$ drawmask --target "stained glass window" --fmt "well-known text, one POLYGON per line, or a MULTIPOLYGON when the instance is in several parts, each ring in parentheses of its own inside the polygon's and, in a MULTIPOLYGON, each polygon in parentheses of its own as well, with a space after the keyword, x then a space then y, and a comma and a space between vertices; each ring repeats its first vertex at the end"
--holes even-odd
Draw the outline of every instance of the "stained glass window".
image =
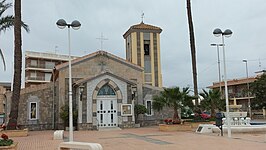
POLYGON ((103 86, 101 86, 103 87, 99 90, 98 95, 115 95, 115 93, 113 89, 108 85, 107 84, 103 86))

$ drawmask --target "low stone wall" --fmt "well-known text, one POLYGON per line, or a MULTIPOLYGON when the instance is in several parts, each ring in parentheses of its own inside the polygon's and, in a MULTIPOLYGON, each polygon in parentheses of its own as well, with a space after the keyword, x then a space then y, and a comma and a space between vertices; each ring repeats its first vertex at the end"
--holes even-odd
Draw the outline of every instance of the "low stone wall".
POLYGON ((135 128, 135 123, 133 122, 124 122, 121 124, 119 124, 119 127, 122 128, 135 128))
POLYGON ((78 130, 97 130, 97 126, 93 126, 93 124, 91 123, 78 123, 78 130))
POLYGON ((5 134, 9 136, 10 137, 24 137, 28 136, 28 129, 23 129, 25 130, 5 130, 1 131, 1 134, 5 134))
POLYGON ((14 142, 12 145, 8 146, 0 146, 0 150, 17 150, 18 145, 17 147, 18 143, 18 142, 14 142))
POLYGON ((184 122, 185 125, 190 125, 192 129, 197 129, 200 124, 215 124, 215 122, 211 121, 209 122, 184 122))
POLYGON ((47 130, 52 130, 53 129, 52 124, 30 124, 26 125, 19 125, 19 128, 24 129, 22 128, 26 128, 30 131, 34 131, 47 130))
POLYGON ((187 124, 170 124, 172 125, 164 124, 159 124, 159 131, 171 131, 169 132, 176 131, 192 131, 193 129, 192 130, 191 125, 187 124))
POLYGON ((185 122, 182 124, 159 124, 159 130, 162 131, 196 131, 196 130, 200 124, 214 124, 214 122, 185 122))

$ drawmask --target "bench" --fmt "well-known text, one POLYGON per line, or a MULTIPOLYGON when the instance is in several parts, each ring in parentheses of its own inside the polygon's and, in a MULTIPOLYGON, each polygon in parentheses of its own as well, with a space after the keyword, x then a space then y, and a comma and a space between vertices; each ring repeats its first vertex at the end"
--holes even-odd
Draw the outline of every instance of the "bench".
POLYGON ((64 130, 56 130, 54 133, 54 135, 53 139, 56 140, 63 140, 64 136, 64 130))
POLYGON ((58 150, 64 150, 75 149, 90 150, 103 150, 102 146, 101 145, 97 143, 93 143, 79 142, 64 142, 60 143, 58 150))

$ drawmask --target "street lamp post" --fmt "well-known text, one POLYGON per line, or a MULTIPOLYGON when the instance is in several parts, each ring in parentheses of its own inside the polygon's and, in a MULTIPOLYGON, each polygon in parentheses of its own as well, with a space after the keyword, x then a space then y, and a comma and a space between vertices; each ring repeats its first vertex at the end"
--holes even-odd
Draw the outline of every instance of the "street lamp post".
POLYGON ((73 141, 73 113, 72 96, 72 80, 71 59, 71 54, 70 37, 70 28, 71 26, 74 30, 78 30, 79 29, 81 25, 79 21, 76 20, 71 23, 72 24, 67 24, 65 20, 63 19, 59 19, 56 23, 56 25, 59 27, 57 28, 64 29, 67 25, 68 29, 68 41, 69 57, 68 61, 69 63, 69 140, 70 142, 73 141))
POLYGON ((247 89, 248 103, 248 108, 249 116, 251 119, 251 105, 249 91, 250 90, 249 86, 248 77, 249 79, 248 70, 248 61, 249 60, 245 59, 243 61, 246 65, 246 69, 247 83, 247 89))
POLYGON ((219 50, 219 46, 223 46, 223 44, 211 44, 211 46, 216 46, 217 48, 217 52, 218 66, 218 73, 219 83, 219 87, 220 93, 222 91, 221 86, 221 76, 220 67, 220 63, 219 50))
POLYGON ((228 138, 231 138, 231 126, 229 112, 229 106, 228 93, 227 80, 226 69, 225 52, 224 40, 224 36, 226 37, 230 37, 232 35, 232 31, 228 29, 227 28, 224 32, 220 31, 222 30, 218 28, 214 30, 213 33, 216 37, 220 37, 218 36, 222 35, 222 39, 223 51, 223 56, 224 72, 224 80, 225 90, 226 106, 226 114, 227 126, 228 138))

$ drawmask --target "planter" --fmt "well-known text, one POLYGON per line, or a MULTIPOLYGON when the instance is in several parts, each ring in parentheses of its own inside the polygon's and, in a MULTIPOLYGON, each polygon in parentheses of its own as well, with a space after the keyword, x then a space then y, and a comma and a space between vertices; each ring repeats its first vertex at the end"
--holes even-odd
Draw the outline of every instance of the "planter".
POLYGON ((200 124, 215 124, 215 122, 211 121, 209 122, 184 122, 185 125, 190 125, 192 129, 197 129, 200 124))
POLYGON ((5 134, 9 136, 10 137, 24 137, 28 136, 28 129, 23 129, 25 130, 5 130, 1 131, 1 134, 5 134))
MULTIPOLYGON (((65 127, 65 131, 69 131, 69 127, 65 127)), ((74 132, 76 129, 76 127, 73 127, 74 132)))
POLYGON ((190 125, 182 124, 159 124, 159 131, 171 131, 169 132, 174 131, 192 131, 192 129, 190 125))
POLYGON ((135 128, 140 128, 141 125, 138 123, 139 124, 135 124, 135 128))
POLYGON ((18 143, 16 142, 15 141, 12 145, 8 146, 0 146, 0 150, 17 150, 17 147, 18 143))

